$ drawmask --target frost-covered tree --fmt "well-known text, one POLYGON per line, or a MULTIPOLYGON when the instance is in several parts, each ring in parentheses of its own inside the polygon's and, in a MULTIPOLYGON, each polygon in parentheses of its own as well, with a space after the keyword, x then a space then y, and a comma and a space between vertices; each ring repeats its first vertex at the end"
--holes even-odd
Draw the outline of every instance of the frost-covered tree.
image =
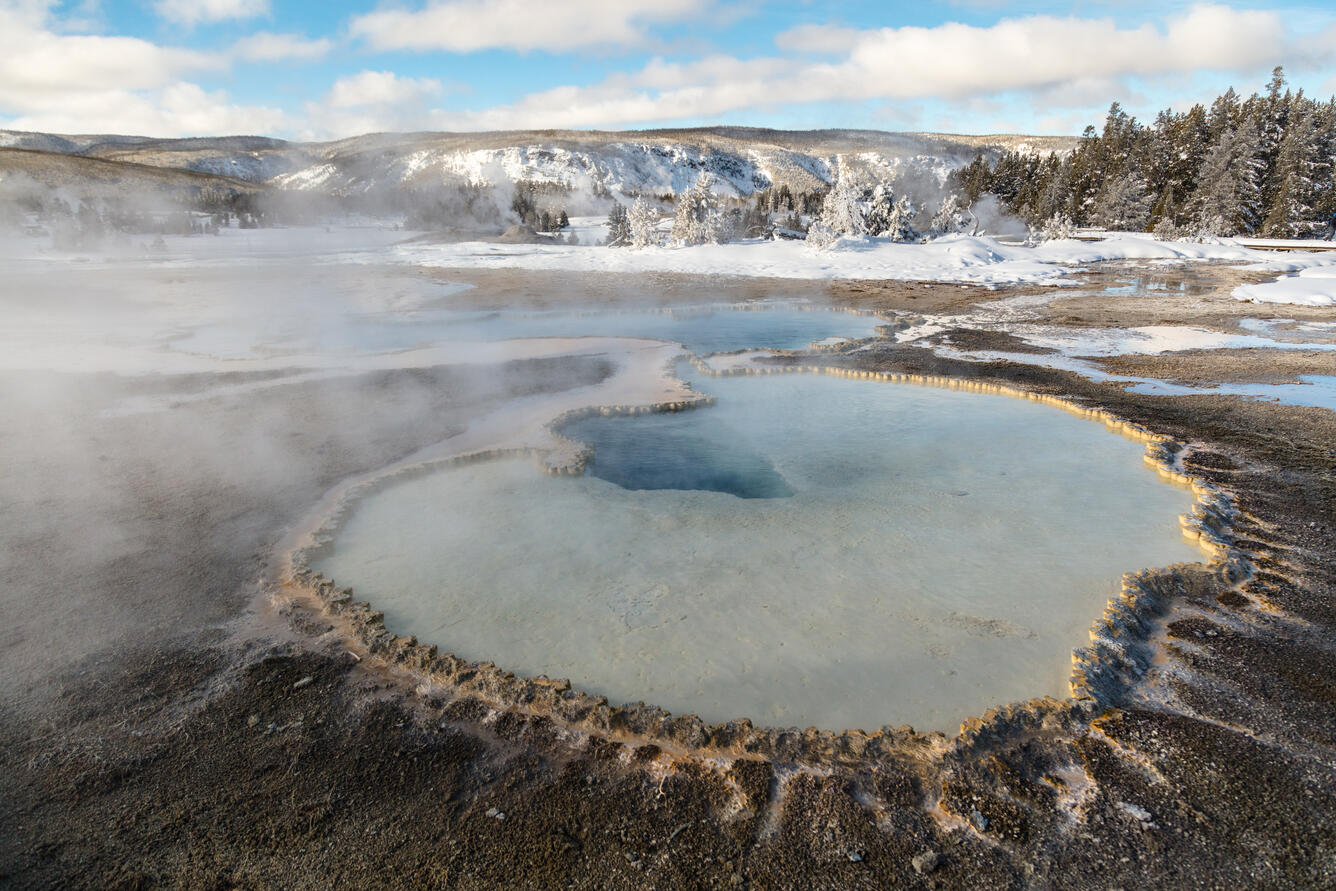
POLYGON ((1092 222, 1107 229, 1123 231, 1145 231, 1149 220, 1152 204, 1152 200, 1140 175, 1136 173, 1126 173, 1108 180, 1095 202, 1091 214, 1092 222))
POLYGON ((631 245, 636 248, 644 248, 657 243, 656 233, 655 229, 658 222, 658 211, 642 196, 637 198, 632 205, 628 214, 629 234, 631 245))
POLYGON ((1256 122, 1246 120, 1235 130, 1226 132, 1210 151, 1204 161, 1190 205, 1193 228, 1208 236, 1224 236, 1255 231, 1259 223, 1262 166, 1259 157, 1260 136, 1256 122))
POLYGON ((630 237, 628 214, 624 205, 615 202, 610 210, 606 224, 608 228, 608 235, 605 241, 606 246, 623 246, 627 244, 630 237))
POLYGON ((1071 239, 1076 231, 1076 226, 1070 217, 1064 212, 1059 212, 1039 226, 1030 226, 1028 242, 1032 244, 1055 240, 1071 239))
POLYGON ((868 206, 868 196, 863 188, 857 185, 855 178, 847 169, 841 168, 834 183, 824 199, 819 221, 838 234, 859 236, 868 234, 867 218, 868 206))
POLYGON ((895 241, 910 241, 919 237, 914 225, 918 211, 908 196, 902 195, 893 205, 887 217, 885 228, 879 235, 895 241))
POLYGON ((840 238, 840 233, 835 232, 830 226, 820 220, 816 220, 809 226, 805 241, 808 246, 818 249, 825 249, 834 244, 840 238))
POLYGON ((891 221, 894 213, 895 199, 894 193, 887 183, 879 183, 866 195, 864 221, 865 230, 867 234, 875 236, 884 236, 891 226, 891 221))
POLYGON ((718 243, 723 240, 723 224, 722 213, 717 196, 713 193, 714 177, 703 170, 689 191, 678 197, 672 232, 673 240, 680 244, 689 245, 718 243))
POLYGON ((970 216, 967 208, 963 206, 958 195, 952 192, 943 198, 930 223, 929 236, 938 237, 963 231, 970 227, 970 216))
POLYGON ((1317 212, 1323 182, 1330 188, 1331 157, 1325 157, 1316 115, 1300 105, 1291 117, 1278 153, 1274 174, 1276 188, 1270 209, 1262 228, 1262 234, 1271 237, 1303 237, 1312 235, 1324 228, 1317 212))
POLYGON ((1287 89, 1283 70, 1276 68, 1266 89, 1243 100, 1232 88, 1209 105, 1195 105, 1187 111, 1163 110, 1149 127, 1138 123, 1117 104, 1111 106, 1102 131, 1089 126, 1075 149, 1063 156, 1051 152, 1045 160, 1023 151, 1005 152, 991 162, 983 156, 957 173, 955 187, 971 196, 990 192, 1008 210, 1036 226, 1063 210, 1079 225, 1135 221, 1141 214, 1125 212, 1128 184, 1121 179, 1132 174, 1139 176, 1152 202, 1146 228, 1170 221, 1161 231, 1204 232, 1208 235, 1262 232, 1278 235, 1305 235, 1313 220, 1327 220, 1336 209, 1336 184, 1330 174, 1336 162, 1336 98, 1319 103, 1287 89))
POLYGON ((1155 238, 1162 241, 1169 241, 1178 240, 1182 238, 1183 233, 1181 229, 1175 222, 1171 215, 1165 215, 1156 223, 1152 231, 1155 238))

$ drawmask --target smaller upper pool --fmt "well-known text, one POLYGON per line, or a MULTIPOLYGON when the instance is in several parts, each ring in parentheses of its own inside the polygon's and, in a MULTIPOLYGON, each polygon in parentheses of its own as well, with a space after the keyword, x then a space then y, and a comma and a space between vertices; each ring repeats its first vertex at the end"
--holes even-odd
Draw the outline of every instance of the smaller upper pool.
POLYGON ((884 321, 874 316, 816 308, 792 302, 768 302, 751 304, 724 304, 593 314, 574 312, 477 312, 433 311, 362 318, 353 333, 361 349, 403 348, 441 342, 482 341, 542 337, 617 336, 655 339, 679 343, 698 355, 752 348, 803 349, 815 342, 836 337, 860 338, 873 336, 884 321))

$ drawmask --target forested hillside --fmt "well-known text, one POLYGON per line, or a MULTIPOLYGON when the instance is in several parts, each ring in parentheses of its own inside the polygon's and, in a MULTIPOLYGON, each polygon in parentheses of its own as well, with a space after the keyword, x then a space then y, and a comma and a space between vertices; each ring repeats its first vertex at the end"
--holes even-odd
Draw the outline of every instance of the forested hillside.
POLYGON ((1118 103, 1112 104, 1101 133, 1089 126, 1075 150, 1066 156, 1006 152, 993 163, 981 156, 958 173, 960 185, 971 201, 986 193, 995 194, 1009 210, 1036 226, 1052 221, 1136 231, 1153 231, 1158 235, 1305 237, 1322 234, 1336 209, 1332 162, 1336 161, 1336 98, 1318 102, 1287 89, 1282 68, 1276 68, 1265 92, 1241 99, 1232 88, 1206 108, 1199 104, 1185 112, 1161 111, 1149 126, 1127 115, 1118 103))

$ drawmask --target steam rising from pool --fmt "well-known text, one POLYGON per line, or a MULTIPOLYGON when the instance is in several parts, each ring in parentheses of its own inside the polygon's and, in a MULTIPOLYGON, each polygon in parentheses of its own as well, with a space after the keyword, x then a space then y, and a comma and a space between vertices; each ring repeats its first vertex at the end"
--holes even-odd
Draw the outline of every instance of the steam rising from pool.
POLYGON ((888 384, 796 375, 716 379, 697 386, 719 397, 719 407, 676 415, 589 419, 562 431, 595 445, 594 464, 583 477, 548 477, 518 458, 457 467, 384 487, 359 502, 315 566, 385 612, 387 626, 469 659, 489 660, 518 673, 559 677, 618 702, 642 700, 714 721, 746 716, 761 724, 846 728, 911 723, 921 730, 952 730, 960 720, 996 704, 1045 694, 1066 696, 1071 654, 1128 570, 1201 558, 1178 533, 1177 516, 1191 509, 1190 493, 1163 484, 1142 464, 1141 446, 1054 408, 1000 397, 888 384))

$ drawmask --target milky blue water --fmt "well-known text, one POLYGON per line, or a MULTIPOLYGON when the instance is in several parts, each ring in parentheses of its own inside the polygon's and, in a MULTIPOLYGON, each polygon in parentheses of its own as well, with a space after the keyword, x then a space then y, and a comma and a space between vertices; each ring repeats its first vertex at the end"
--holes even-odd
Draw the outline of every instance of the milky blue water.
POLYGON ((489 341, 526 337, 619 336, 659 339, 679 343, 700 355, 751 348, 799 349, 834 335, 855 338, 872 336, 883 321, 875 317, 821 309, 803 310, 786 303, 776 303, 762 309, 741 310, 731 305, 689 307, 663 311, 635 311, 593 314, 562 312, 476 312, 430 311, 359 318, 345 334, 357 348, 367 350, 396 349, 444 342, 489 341))
POLYGON ((316 566, 384 610, 388 626, 470 659, 487 659, 517 673, 567 677, 579 687, 619 702, 643 700, 715 721, 744 716, 767 725, 876 728, 888 724, 949 731, 990 706, 1040 695, 1066 696, 1072 647, 1080 646, 1125 572, 1202 557, 1180 537, 1176 518, 1192 506, 1189 492, 1163 484, 1142 462, 1142 447, 1053 407, 1001 397, 868 381, 785 375, 707 379, 696 385, 720 399, 716 407, 667 416, 591 419, 564 429, 595 444, 593 472, 581 477, 547 477, 526 460, 506 460, 445 470, 387 486, 359 501, 316 566))

